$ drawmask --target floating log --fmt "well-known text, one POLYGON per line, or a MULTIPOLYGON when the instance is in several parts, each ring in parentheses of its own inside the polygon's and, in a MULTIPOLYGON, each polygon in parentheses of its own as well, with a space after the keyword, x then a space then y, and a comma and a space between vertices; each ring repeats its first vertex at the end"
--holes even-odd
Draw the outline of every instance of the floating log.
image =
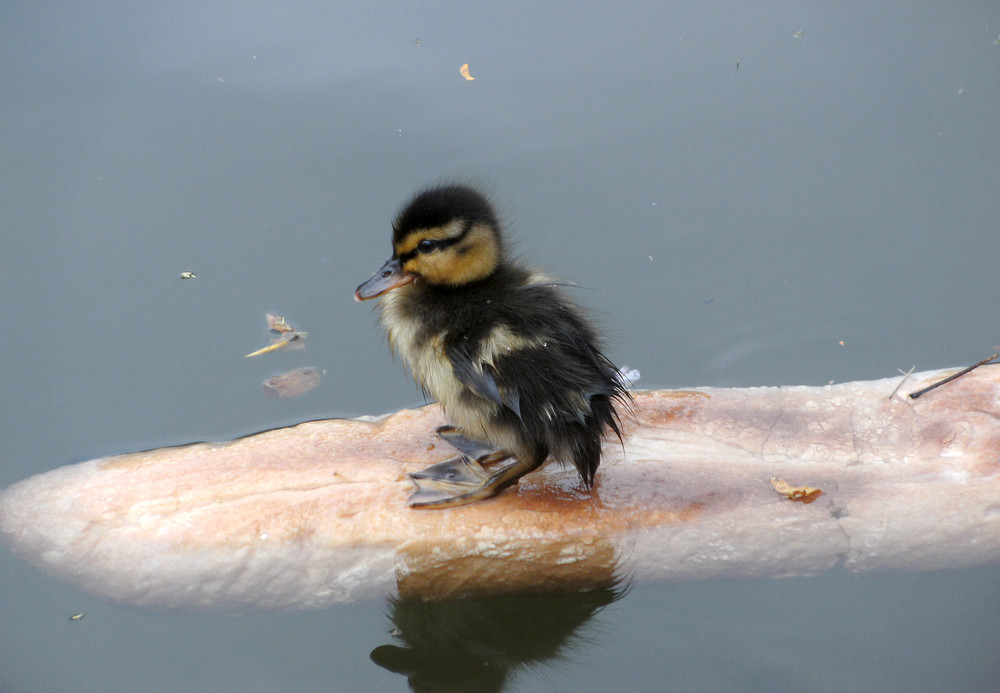
POLYGON ((1000 560, 1000 366, 985 366, 913 400, 907 396, 954 371, 927 372, 901 378, 813 387, 708 388, 636 392, 634 417, 626 420, 627 445, 608 442, 592 494, 582 490, 575 471, 553 463, 492 500, 446 510, 413 510, 404 504, 412 487, 407 474, 455 454, 433 432, 445 420, 436 404, 375 419, 321 420, 255 434, 227 443, 202 443, 109 457, 60 468, 17 483, 0 494, 0 534, 12 551, 51 575, 97 595, 131 605, 203 609, 306 608, 383 595, 425 599, 603 588, 619 580, 692 580, 723 576, 782 576, 815 574, 840 564, 853 571, 884 569, 922 570, 972 565, 1000 560), (778 493, 772 477, 820 492, 778 493))

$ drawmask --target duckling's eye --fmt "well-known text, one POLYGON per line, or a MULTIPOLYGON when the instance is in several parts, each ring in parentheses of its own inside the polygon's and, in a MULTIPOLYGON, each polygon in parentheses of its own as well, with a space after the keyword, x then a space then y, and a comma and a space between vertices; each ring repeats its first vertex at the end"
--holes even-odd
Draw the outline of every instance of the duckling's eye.
POLYGON ((437 248, 438 244, 435 240, 429 239, 423 239, 417 244, 416 248, 418 252, 425 254, 429 253, 433 251, 437 248))

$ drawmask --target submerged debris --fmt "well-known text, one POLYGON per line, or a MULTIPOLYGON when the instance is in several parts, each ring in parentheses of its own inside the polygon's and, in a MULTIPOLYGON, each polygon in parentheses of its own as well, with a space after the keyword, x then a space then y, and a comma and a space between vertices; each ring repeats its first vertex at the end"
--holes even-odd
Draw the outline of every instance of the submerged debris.
POLYGON ((266 315, 268 326, 271 331, 278 332, 279 336, 273 339, 269 345, 246 355, 244 358, 248 358, 271 352, 281 348, 300 349, 305 347, 304 339, 308 336, 307 332, 299 331, 288 324, 283 317, 270 314, 266 315))
POLYGON ((263 382, 263 387, 267 395, 283 399, 295 397, 302 395, 319 385, 325 372, 315 367, 303 367, 274 376, 263 382))

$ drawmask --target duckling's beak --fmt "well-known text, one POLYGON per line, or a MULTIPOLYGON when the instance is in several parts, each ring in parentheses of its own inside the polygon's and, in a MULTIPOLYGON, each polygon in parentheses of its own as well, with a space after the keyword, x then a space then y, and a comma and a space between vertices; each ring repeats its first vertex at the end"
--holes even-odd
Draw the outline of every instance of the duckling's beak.
POLYGON ((394 255, 371 278, 355 289, 355 300, 361 301, 377 297, 393 289, 411 282, 415 279, 415 275, 404 272, 398 259, 394 255))

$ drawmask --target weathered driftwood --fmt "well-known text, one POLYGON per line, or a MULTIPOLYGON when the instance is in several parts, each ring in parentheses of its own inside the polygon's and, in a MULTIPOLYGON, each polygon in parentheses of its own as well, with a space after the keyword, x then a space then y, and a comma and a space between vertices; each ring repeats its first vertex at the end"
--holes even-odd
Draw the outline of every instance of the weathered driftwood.
POLYGON ((625 450, 610 441, 592 495, 581 490, 576 473, 553 464, 492 500, 450 510, 412 510, 404 502, 412 487, 406 474, 454 454, 433 432, 444 419, 435 405, 374 420, 323 420, 257 434, 224 444, 203 443, 104 458, 54 470, 19 483, 0 494, 0 531, 11 550, 53 575, 90 592, 129 604, 189 608, 307 607, 387 593, 429 598, 602 587, 617 579, 697 579, 717 576, 814 574, 841 563, 851 570, 947 568, 1000 560, 1000 367, 985 366, 913 401, 905 396, 952 371, 916 374, 890 399, 901 378, 827 386, 638 392, 625 450), (823 489, 814 503, 793 502, 773 490, 770 477, 823 489))

